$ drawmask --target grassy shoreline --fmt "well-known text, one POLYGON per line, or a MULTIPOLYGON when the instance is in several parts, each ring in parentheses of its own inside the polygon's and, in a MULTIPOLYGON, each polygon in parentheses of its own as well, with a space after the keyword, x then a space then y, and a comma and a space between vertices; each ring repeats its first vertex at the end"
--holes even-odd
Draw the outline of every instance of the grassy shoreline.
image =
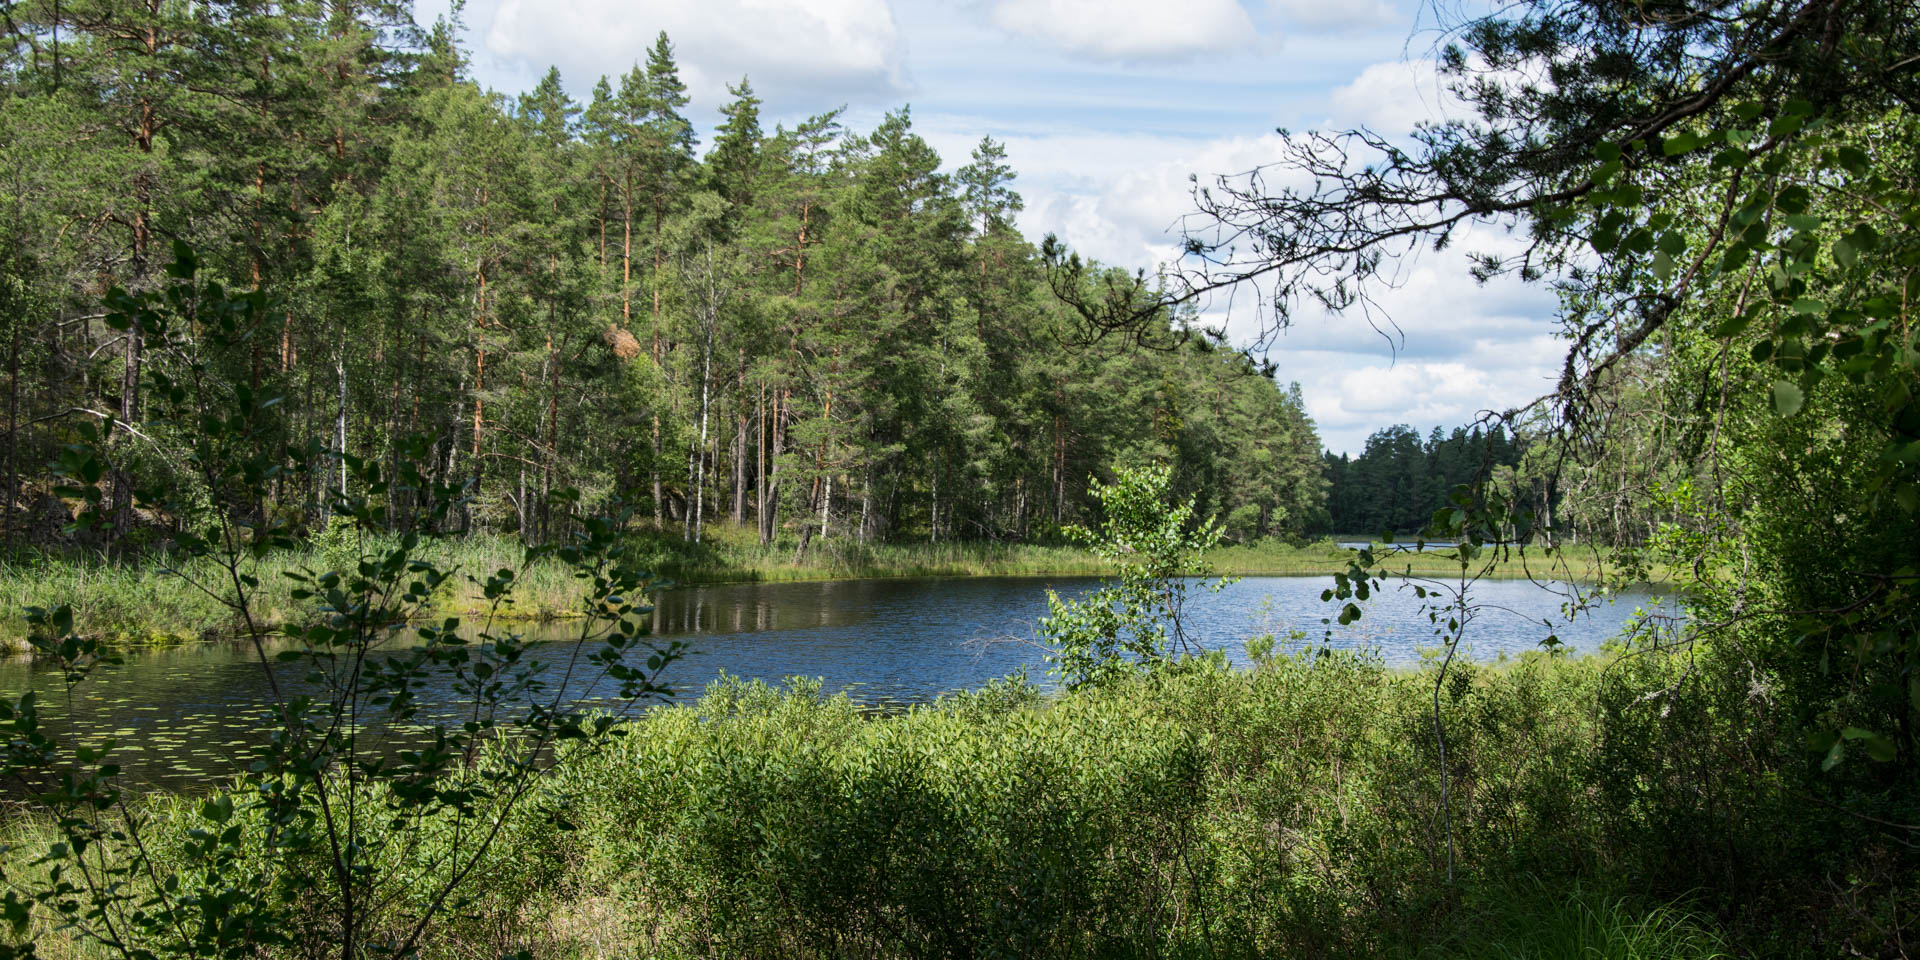
MULTIPOLYGON (((863 544, 844 540, 817 541, 804 559, 796 563, 790 542, 762 548, 751 529, 716 525, 706 542, 690 545, 671 533, 641 531, 634 538, 649 567, 677 585, 895 578, 1030 577, 1103 576, 1109 566, 1090 552, 1067 545, 984 543, 863 544)), ((207 564, 170 568, 165 558, 149 558, 125 564, 46 558, 0 564, 0 652, 25 650, 24 607, 71 603, 83 631, 125 645, 162 645, 221 639, 239 632, 227 609, 191 582, 216 583, 224 574, 207 564)), ((1355 553, 1328 539, 1304 546, 1273 542, 1224 547, 1209 557, 1218 574, 1239 576, 1326 576, 1346 570, 1355 553)), ((575 615, 577 585, 553 563, 529 568, 517 585, 514 604, 496 612, 502 618, 531 621, 562 619, 575 615)), ((341 561, 318 548, 269 556, 254 572, 262 580, 256 615, 272 623, 286 623, 303 614, 285 595, 283 572, 305 568, 324 569, 341 561)), ((438 561, 475 575, 519 565, 522 548, 508 536, 439 541, 428 549, 438 561)), ((1503 563, 1490 574, 1495 578, 1591 579, 1606 572, 1598 552, 1585 546, 1568 550, 1557 567, 1503 563)), ((434 609, 435 615, 470 617, 486 614, 489 606, 478 584, 462 576, 446 589, 434 609)), ((1389 570, 1414 576, 1449 577, 1459 573, 1455 562, 1430 554, 1407 553, 1394 558, 1389 570)))

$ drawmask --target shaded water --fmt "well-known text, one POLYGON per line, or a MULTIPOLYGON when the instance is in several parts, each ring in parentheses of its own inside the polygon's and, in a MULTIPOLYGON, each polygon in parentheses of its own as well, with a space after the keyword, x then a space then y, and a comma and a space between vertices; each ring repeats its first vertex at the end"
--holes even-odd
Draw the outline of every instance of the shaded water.
MULTIPOLYGON (((1035 641, 1035 622, 1045 614, 1047 589, 1078 595, 1098 584, 1092 578, 972 578, 735 584, 673 589, 658 596, 650 624, 656 637, 687 641, 694 653, 670 669, 669 678, 682 692, 694 693, 721 673, 775 681, 794 676, 824 678, 825 686, 882 709, 933 699, 942 693, 976 686, 1025 666, 1033 678, 1045 684, 1044 652, 1035 641)), ((124 665, 105 668, 73 692, 80 734, 116 737, 120 761, 137 780, 175 786, 239 768, 269 690, 250 646, 220 643, 128 651, 124 665)), ((1248 662, 1243 643, 1251 637, 1303 631, 1309 645, 1375 649, 1388 664, 1413 664, 1436 642, 1422 603, 1408 590, 1390 589, 1366 604, 1366 616, 1350 627, 1323 626, 1337 606, 1320 602, 1328 577, 1247 578, 1217 593, 1193 591, 1184 619, 1187 633, 1203 647, 1224 650, 1237 664, 1248 662)), ((1484 661, 1534 648, 1551 633, 1575 650, 1590 651, 1615 634, 1647 595, 1628 595, 1566 624, 1560 594, 1527 581, 1487 581, 1476 586, 1473 599, 1484 607, 1468 628, 1466 654, 1484 661)), ((59 675, 26 659, 0 661, 0 688, 15 696, 29 688, 39 691, 51 714, 66 714, 59 675)), ((565 624, 518 626, 532 636, 563 641, 578 627, 565 624)), ((287 664, 279 673, 285 682, 297 684, 298 667, 287 664)), ((544 659, 563 659, 573 644, 550 648, 544 659)), ((585 698, 609 695, 610 689, 580 689, 585 698)))

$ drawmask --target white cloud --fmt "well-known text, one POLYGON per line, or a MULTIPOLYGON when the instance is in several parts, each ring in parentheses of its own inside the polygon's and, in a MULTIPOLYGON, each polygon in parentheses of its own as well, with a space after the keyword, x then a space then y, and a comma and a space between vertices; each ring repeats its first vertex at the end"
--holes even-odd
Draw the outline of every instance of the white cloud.
POLYGON ((991 11, 992 23, 1011 34, 1048 43, 1073 54, 1103 60, 1130 61, 1184 59, 1200 54, 1233 51, 1249 47, 1258 39, 1255 24, 1236 0, 1192 0, 1173 4, 1163 0, 999 0, 991 11))
MULTIPOLYGON (((1342 130, 1359 124, 1387 136, 1409 135, 1420 121, 1440 122, 1451 119, 1480 120, 1476 108, 1449 89, 1461 79, 1441 76, 1436 62, 1425 58, 1369 64, 1350 82, 1331 91, 1327 101, 1332 113, 1324 125, 1342 130)), ((1478 60, 1471 79, 1475 82, 1493 82, 1514 94, 1526 88, 1551 88, 1544 64, 1533 63, 1518 69, 1482 70, 1478 60)))
MULTIPOLYGON (((1180 219, 1194 209, 1192 174, 1206 184, 1217 171, 1247 169, 1276 155, 1279 137, 1271 135, 1204 140, 1093 131, 1010 131, 993 135, 1005 143, 1027 206, 1019 221, 1024 232, 1035 240, 1052 232, 1078 252, 1111 265, 1151 270, 1179 255, 1180 219)), ((964 135, 923 132, 946 157, 965 161, 964 135)))
POLYGON ((682 74, 697 105, 716 106, 726 98, 725 85, 749 74, 761 97, 813 107, 851 99, 895 100, 910 87, 905 68, 906 46, 889 0, 652 0, 579 0, 554 4, 539 0, 501 0, 490 10, 469 11, 486 53, 500 60, 524 64, 536 73, 548 64, 558 64, 573 90, 581 93, 602 73, 616 78, 644 58, 662 29, 674 43, 682 74))
POLYGON ((1465 116, 1466 107, 1449 92, 1431 60, 1417 59, 1369 65, 1351 82, 1333 90, 1327 100, 1333 116, 1329 126, 1342 128, 1360 126, 1391 136, 1409 135, 1420 121, 1442 121, 1451 116, 1465 116))
POLYGON ((1408 423, 1420 429, 1466 424, 1484 411, 1502 411, 1523 405, 1552 390, 1567 345, 1556 334, 1557 303, 1551 291, 1505 276, 1480 285, 1469 275, 1466 250, 1510 252, 1520 241, 1484 226, 1469 230, 1454 247, 1440 253, 1427 251, 1402 264, 1398 287, 1379 292, 1375 317, 1388 335, 1377 334, 1362 316, 1303 316, 1274 342, 1271 355, 1284 379, 1298 379, 1327 448, 1357 454, 1369 433, 1395 423, 1408 423))

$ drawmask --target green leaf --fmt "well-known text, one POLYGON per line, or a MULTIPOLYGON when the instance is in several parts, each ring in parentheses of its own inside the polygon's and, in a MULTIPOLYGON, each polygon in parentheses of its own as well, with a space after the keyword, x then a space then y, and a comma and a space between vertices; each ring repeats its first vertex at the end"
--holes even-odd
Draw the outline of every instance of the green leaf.
POLYGON ((1850 269, 1855 266, 1858 256, 1855 246, 1845 237, 1834 242, 1832 246, 1832 253, 1835 260, 1841 267, 1850 269))
POLYGON ((1740 167, 1747 163, 1749 156, 1746 150, 1736 147, 1727 147, 1717 152, 1712 161, 1713 165, 1719 167, 1740 167))
POLYGON ((1713 329, 1711 335, 1717 339, 1735 336, 1744 331, 1751 323, 1752 317, 1748 314, 1743 313, 1729 318, 1713 329))
POLYGON ((1664 249, 1655 253, 1652 262, 1652 269, 1656 278, 1664 282, 1672 275, 1675 269, 1675 262, 1664 249))
POLYGON ((1896 758, 1898 752, 1895 743, 1886 737, 1878 735, 1872 735, 1864 741, 1868 755, 1877 762, 1890 762, 1896 758))
POLYGON ((1775 383, 1772 390, 1772 401, 1775 412, 1782 417, 1792 417, 1802 409, 1804 402, 1804 393, 1798 385, 1790 381, 1780 380, 1775 383))
POLYGON ((166 269, 167 275, 181 279, 190 279, 197 270, 197 258, 189 245, 181 238, 173 238, 172 243, 173 261, 166 269))
POLYGON ((1825 302, 1815 298, 1800 298, 1794 302, 1793 309, 1796 313, 1816 316, 1825 314, 1829 308, 1825 302))
POLYGON ((1864 151, 1852 146, 1840 146, 1836 152, 1839 164, 1850 173, 1856 176, 1863 176, 1869 167, 1869 157, 1864 151))

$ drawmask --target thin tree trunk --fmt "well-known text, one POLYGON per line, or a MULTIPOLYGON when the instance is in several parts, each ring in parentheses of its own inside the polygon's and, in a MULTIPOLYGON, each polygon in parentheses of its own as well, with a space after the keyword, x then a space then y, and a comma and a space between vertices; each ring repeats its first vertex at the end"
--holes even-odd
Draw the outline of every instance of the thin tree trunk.
POLYGON ((755 414, 757 426, 755 431, 756 463, 754 482, 756 497, 755 520, 762 544, 766 543, 765 523, 767 490, 766 481, 767 427, 765 395, 766 387, 763 383, 757 388, 755 414))
POLYGON ((1027 496, 1026 478, 1024 472, 1016 476, 1016 483, 1014 515, 1011 531, 1016 539, 1024 539, 1027 496))
POLYGON ((654 196, 654 208, 655 216, 654 231, 653 270, 651 286, 653 315, 656 319, 655 334, 654 332, 656 363, 659 355, 659 334, 657 321, 661 310, 660 278, 663 254, 662 236, 664 217, 664 193, 656 192, 654 196))
POLYGON ((778 514, 780 507, 779 491, 783 468, 779 459, 785 451, 786 436, 785 423, 790 405, 790 391, 784 389, 776 393, 774 400, 772 445, 770 453, 769 471, 763 528, 763 545, 770 545, 777 540, 778 514))
POLYGON ((825 477, 823 494, 821 498, 820 511, 820 535, 823 541, 827 540, 829 533, 830 509, 832 500, 833 480, 833 475, 829 474, 825 477))
POLYGON ((700 543, 703 532, 704 500, 704 487, 706 471, 706 449, 709 425, 710 383, 710 367, 712 332, 714 320, 710 319, 702 360, 701 398, 699 440, 696 448, 699 452, 698 460, 693 527, 693 542, 700 543))
POLYGON ((629 170, 626 175, 623 197, 622 272, 622 311, 623 325, 630 330, 631 316, 631 294, 632 188, 632 176, 629 170))
POLYGON ((858 534, 859 541, 864 544, 868 541, 871 510, 871 469, 869 469, 862 487, 861 500, 861 513, 858 534))
POLYGON ((344 343, 336 357, 336 370, 338 383, 336 421, 336 449, 340 456, 340 491, 344 497, 347 488, 348 480, 348 467, 345 457, 347 450, 347 420, 348 382, 344 358, 344 343))
POLYGON ((560 386, 558 361, 554 349, 550 331, 547 337, 547 380, 549 389, 546 444, 541 487, 541 504, 539 512, 541 541, 546 544, 552 542, 551 496, 554 486, 557 459, 558 420, 557 415, 560 386))
POLYGON ((747 437, 750 423, 745 401, 745 375, 746 369, 745 350, 743 346, 739 351, 739 369, 736 387, 737 409, 735 437, 733 447, 733 491, 731 519, 736 526, 744 522, 747 472, 747 437))
POLYGON ((794 294, 797 298, 803 290, 805 244, 806 246, 811 207, 811 200, 803 200, 802 215, 797 237, 795 271, 795 281, 794 294))

